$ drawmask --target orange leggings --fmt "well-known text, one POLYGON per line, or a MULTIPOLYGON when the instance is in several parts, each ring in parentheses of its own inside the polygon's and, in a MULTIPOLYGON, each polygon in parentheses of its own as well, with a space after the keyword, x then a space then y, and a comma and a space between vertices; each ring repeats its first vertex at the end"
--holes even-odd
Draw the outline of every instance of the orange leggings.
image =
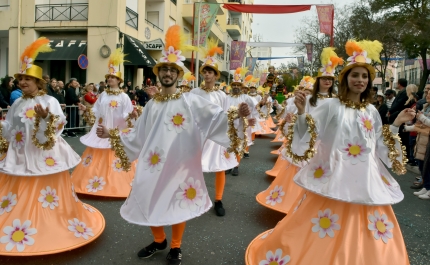
POLYGON ((250 146, 247 146, 246 148, 246 152, 249 153, 249 150, 250 146))
MULTIPOLYGON (((183 235, 185 228, 186 223, 185 222, 177 224, 173 225, 172 226, 172 235, 171 248, 180 248, 183 235)), ((158 243, 162 243, 166 238, 166 235, 164 231, 164 227, 154 227, 150 226, 151 229, 154 237, 154 241, 158 243)))
POLYGON ((225 171, 220 171, 222 172, 216 172, 215 175, 215 201, 218 201, 222 200, 225 184, 225 171))
MULTIPOLYGON (((241 156, 236 155, 237 161, 240 165, 241 158, 239 157, 241 156)), ((239 165, 238 164, 238 166, 239 166, 239 165)))
POLYGON ((252 139, 254 142, 255 138, 256 133, 254 131, 252 134, 252 139))

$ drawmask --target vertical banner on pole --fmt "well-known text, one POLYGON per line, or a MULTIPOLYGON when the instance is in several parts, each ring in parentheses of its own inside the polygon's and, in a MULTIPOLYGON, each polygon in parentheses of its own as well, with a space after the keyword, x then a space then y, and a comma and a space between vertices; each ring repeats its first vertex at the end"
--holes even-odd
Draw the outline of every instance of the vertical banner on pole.
POLYGON ((316 5, 318 16, 320 27, 320 32, 328 35, 331 36, 331 46, 333 46, 333 29, 334 23, 333 25, 334 15, 334 6, 332 5, 316 5))
POLYGON ((307 58, 309 62, 312 62, 313 56, 313 44, 311 43, 309 44, 305 44, 307 53, 307 58))
POLYGON ((300 57, 297 57, 298 64, 298 68, 301 69, 305 68, 304 67, 304 56, 300 57))
POLYGON ((247 57, 246 60, 246 62, 245 66, 248 67, 248 73, 246 74, 252 74, 254 70, 257 60, 257 58, 249 57, 247 57))
POLYGON ((218 4, 211 4, 203 2, 201 3, 195 3, 194 14, 194 35, 193 46, 206 46, 206 41, 210 32, 212 26, 215 21, 219 6, 218 4), (198 43, 197 41, 198 31, 200 28, 200 39, 198 43), (199 9, 199 4, 201 6, 199 9))
POLYGON ((232 41, 231 43, 230 66, 230 70, 234 70, 239 67, 241 67, 245 56, 245 53, 247 42, 243 41, 232 41))

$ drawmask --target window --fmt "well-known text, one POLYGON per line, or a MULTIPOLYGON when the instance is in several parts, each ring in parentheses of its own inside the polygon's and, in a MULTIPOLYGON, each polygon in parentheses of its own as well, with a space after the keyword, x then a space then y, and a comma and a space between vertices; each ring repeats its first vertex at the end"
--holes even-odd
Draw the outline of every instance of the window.
POLYGON ((170 0, 172 3, 176 5, 177 4, 177 0, 170 0))
POLYGON ((148 11, 147 14, 147 16, 146 20, 154 25, 158 27, 159 25, 159 11, 148 11))

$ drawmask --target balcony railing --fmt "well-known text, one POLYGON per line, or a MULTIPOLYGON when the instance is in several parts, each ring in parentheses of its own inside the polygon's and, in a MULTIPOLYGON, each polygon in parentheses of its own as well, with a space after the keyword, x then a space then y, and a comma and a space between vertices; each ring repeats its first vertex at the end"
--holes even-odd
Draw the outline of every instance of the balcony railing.
POLYGON ((150 20, 145 19, 146 23, 150 25, 154 28, 155 28, 161 32, 163 32, 163 29, 160 28, 156 25, 149 21, 150 20))
POLYGON ((88 3, 83 3, 81 4, 58 4, 36 5, 35 8, 35 22, 44 21, 88 21, 88 3))
POLYGON ((136 29, 138 29, 138 13, 134 12, 134 11, 127 7, 126 8, 126 24, 136 29))
POLYGON ((241 26, 239 18, 231 18, 233 19, 228 19, 228 21, 227 25, 235 25, 239 26, 240 29, 241 27, 241 26))

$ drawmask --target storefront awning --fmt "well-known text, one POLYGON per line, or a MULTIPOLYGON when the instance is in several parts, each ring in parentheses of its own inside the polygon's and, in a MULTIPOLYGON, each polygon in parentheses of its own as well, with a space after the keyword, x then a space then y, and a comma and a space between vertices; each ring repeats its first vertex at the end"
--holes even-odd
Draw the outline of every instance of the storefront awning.
POLYGON ((124 62, 124 65, 129 65, 144 66, 151 67, 155 66, 156 62, 154 60, 149 54, 145 48, 143 43, 137 39, 125 34, 124 33, 125 38, 124 45, 124 52, 127 56, 125 58, 126 62, 124 62))
POLYGON ((41 53, 37 56, 37 60, 78 60, 78 57, 82 54, 87 54, 87 40, 79 39, 66 39, 62 38, 62 39, 49 38, 50 42, 49 46, 55 51, 47 53, 41 53))

